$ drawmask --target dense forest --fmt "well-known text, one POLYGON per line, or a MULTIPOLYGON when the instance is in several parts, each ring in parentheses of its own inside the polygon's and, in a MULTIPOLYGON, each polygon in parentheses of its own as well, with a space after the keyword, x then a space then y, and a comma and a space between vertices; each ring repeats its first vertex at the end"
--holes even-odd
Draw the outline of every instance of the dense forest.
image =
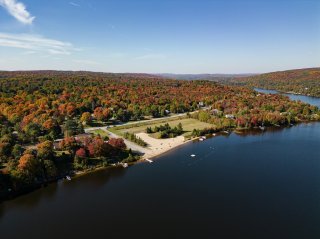
POLYGON ((320 68, 311 68, 307 69, 302 69, 285 71, 275 72, 258 75, 247 77, 235 78, 226 83, 229 83, 239 85, 247 85, 247 86, 281 91, 282 92, 288 92, 298 94, 308 95, 309 96, 320 97, 320 68))
MULTIPOLYGON (((199 120, 210 123, 215 130, 230 128, 249 128, 264 125, 286 125, 300 121, 319 120, 320 114, 317 108, 301 102, 290 101, 288 97, 280 95, 264 95, 244 87, 222 85, 209 81, 188 81, 167 79, 145 74, 116 74, 81 72, 38 71, 32 72, 0 72, 0 197, 11 192, 16 192, 54 180, 75 170, 80 170, 122 162, 130 162, 136 159, 132 152, 128 149, 122 139, 84 135, 84 128, 137 120, 162 117, 178 113, 185 113, 201 110, 189 116, 199 120)), ((129 139, 134 142, 140 140, 128 135, 129 139)), ((173 133, 168 129, 169 134, 173 133)))

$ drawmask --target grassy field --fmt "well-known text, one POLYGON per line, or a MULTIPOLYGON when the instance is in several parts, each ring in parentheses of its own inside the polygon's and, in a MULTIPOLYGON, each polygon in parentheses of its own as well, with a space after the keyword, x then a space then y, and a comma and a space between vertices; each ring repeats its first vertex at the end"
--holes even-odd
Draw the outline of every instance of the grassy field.
POLYGON ((93 130, 89 132, 92 133, 96 135, 100 135, 102 138, 109 135, 108 134, 106 131, 105 131, 101 129, 95 129, 97 130, 93 130))
POLYGON ((182 124, 183 130, 186 132, 182 135, 186 136, 190 134, 193 130, 194 129, 199 129, 210 128, 213 126, 210 124, 206 123, 190 118, 183 118, 185 119, 163 120, 156 121, 150 122, 145 122, 142 124, 140 123, 123 126, 115 127, 108 129, 112 132, 119 135, 123 135, 126 131, 127 132, 135 134, 138 133, 145 132, 147 127, 153 127, 162 125, 168 122, 170 126, 173 127, 177 126, 180 122, 182 124))

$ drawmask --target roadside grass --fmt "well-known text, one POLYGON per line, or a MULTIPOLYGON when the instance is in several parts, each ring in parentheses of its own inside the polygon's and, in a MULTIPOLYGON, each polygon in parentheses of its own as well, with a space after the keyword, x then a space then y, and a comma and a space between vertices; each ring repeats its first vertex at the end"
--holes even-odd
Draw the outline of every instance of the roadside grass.
POLYGON ((109 125, 113 123, 113 122, 110 121, 106 122, 94 120, 91 122, 90 123, 90 124, 85 125, 84 128, 99 127, 101 127, 109 125))
POLYGON ((60 157, 64 155, 69 155, 70 153, 68 151, 64 150, 65 151, 61 150, 56 150, 55 152, 57 157, 60 157))
POLYGON ((109 135, 108 134, 106 131, 105 131, 101 129, 98 129, 94 130, 88 132, 95 134, 93 135, 99 135, 103 138, 109 135))
POLYGON ((131 133, 135 134, 143 132, 146 132, 146 128, 149 127, 154 128, 155 126, 159 126, 164 124, 167 123, 172 127, 176 127, 181 122, 184 132, 183 136, 187 136, 190 135, 194 128, 195 129, 199 129, 199 130, 212 127, 212 125, 208 123, 202 122, 198 120, 190 118, 184 117, 180 117, 182 118, 168 119, 164 119, 157 121, 139 123, 109 128, 108 130, 118 135, 123 136, 125 132, 131 133))

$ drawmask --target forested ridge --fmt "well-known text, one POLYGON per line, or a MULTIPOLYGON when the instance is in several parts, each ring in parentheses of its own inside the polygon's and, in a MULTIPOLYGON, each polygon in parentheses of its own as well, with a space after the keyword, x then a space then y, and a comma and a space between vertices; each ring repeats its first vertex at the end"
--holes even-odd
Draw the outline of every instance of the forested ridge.
POLYGON ((300 121, 319 120, 320 114, 317 108, 301 102, 290 101, 287 96, 261 94, 245 87, 221 85, 211 81, 188 81, 167 79, 145 74, 122 74, 78 72, 40 71, 26 72, 0 72, 0 197, 11 192, 22 190, 53 180, 71 171, 85 169, 97 166, 103 166, 119 162, 130 162, 135 160, 135 156, 127 149, 122 139, 117 139, 100 136, 84 137, 78 136, 84 133, 84 128, 89 126, 102 125, 152 118, 158 118, 177 113, 185 113, 201 110, 189 116, 213 125, 211 130, 215 131, 232 128, 250 128, 265 125, 287 125, 300 121))
POLYGON ((320 97, 320 68, 310 68, 306 69, 302 69, 283 71, 269 73, 257 75, 246 77, 236 78, 232 79, 229 83, 239 85, 261 88, 268 89, 277 90, 283 92, 288 92, 298 94, 308 95, 309 96, 320 97))

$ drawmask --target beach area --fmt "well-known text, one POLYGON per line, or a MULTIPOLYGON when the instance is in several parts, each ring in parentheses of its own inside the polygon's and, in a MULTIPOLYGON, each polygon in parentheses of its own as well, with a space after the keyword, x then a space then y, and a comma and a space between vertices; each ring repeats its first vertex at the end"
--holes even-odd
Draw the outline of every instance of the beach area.
POLYGON ((186 140, 184 136, 178 136, 174 138, 160 139, 156 139, 152 137, 145 133, 139 133, 136 135, 148 144, 148 147, 142 149, 143 153, 142 160, 149 159, 153 158, 173 149, 188 142, 190 142, 190 140, 186 140))

